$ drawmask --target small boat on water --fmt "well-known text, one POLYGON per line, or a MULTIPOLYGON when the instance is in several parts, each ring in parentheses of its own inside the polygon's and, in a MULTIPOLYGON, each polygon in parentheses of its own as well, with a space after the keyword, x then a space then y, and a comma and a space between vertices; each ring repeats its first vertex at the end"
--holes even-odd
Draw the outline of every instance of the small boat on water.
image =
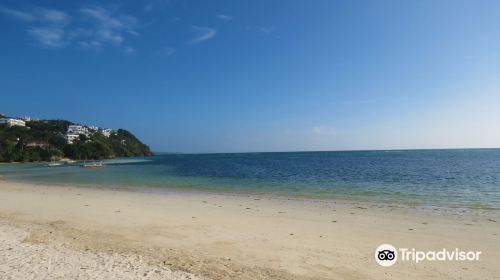
POLYGON ((84 163, 81 165, 79 166, 82 168, 100 168, 106 166, 101 162, 95 162, 91 163, 84 163))
POLYGON ((51 159, 53 160, 45 166, 52 167, 54 167, 63 165, 64 164, 60 162, 56 162, 55 159, 51 159))

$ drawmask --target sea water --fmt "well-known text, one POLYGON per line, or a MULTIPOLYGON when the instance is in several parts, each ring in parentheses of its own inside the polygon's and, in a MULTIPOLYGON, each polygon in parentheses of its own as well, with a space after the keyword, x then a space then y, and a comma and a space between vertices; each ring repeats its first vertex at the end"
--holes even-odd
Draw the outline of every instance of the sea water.
POLYGON ((221 154, 163 154, 146 158, 130 158, 105 161, 106 167, 95 169, 85 169, 76 164, 54 167, 48 167, 43 163, 25 164, 0 164, 0 175, 6 179, 46 183, 57 183, 109 187, 122 187, 142 189, 188 190, 271 195, 325 199, 351 199, 367 201, 434 206, 500 210, 500 149, 457 149, 455 150, 399 150, 377 151, 301 152, 221 154))

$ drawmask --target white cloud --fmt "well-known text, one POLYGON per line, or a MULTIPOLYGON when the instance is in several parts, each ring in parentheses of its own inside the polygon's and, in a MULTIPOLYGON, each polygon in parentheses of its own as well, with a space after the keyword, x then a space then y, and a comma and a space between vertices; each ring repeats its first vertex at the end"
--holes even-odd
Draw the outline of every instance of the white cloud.
POLYGON ((28 24, 27 33, 39 46, 50 48, 59 48, 64 47, 67 43, 65 36, 65 27, 71 21, 71 17, 62 11, 38 7, 34 7, 27 11, 22 11, 0 7, 0 13, 4 14, 14 19, 28 24))
MULTIPOLYGON (((117 14, 105 9, 101 7, 86 7, 79 10, 82 15, 83 15, 86 22, 91 26, 77 32, 72 33, 79 42, 79 46, 84 48, 101 50, 106 45, 111 45, 115 47, 121 47, 126 40, 126 35, 132 35, 136 36, 140 34, 134 29, 137 27, 138 21, 135 17, 124 14, 117 14)), ((125 54, 131 54, 135 51, 132 47, 128 46, 122 49, 125 54)))
POLYGON ((190 44, 196 44, 204 42, 211 39, 217 34, 217 30, 213 28, 207 27, 202 27, 193 25, 192 27, 192 31, 198 35, 189 41, 190 44))
POLYGON ((146 12, 150 12, 155 8, 160 8, 165 6, 166 5, 170 4, 173 1, 169 0, 150 0, 150 2, 145 5, 144 10, 146 12))
POLYGON ((79 10, 83 15, 87 16, 95 21, 96 25, 102 28, 111 29, 120 29, 118 30, 127 29, 132 29, 137 22, 136 18, 131 16, 125 15, 119 15, 115 16, 111 14, 111 12, 101 7, 95 7, 91 8, 83 8, 79 10))
POLYGON ((50 48, 60 48, 68 46, 77 46, 84 49, 103 50, 106 46, 110 46, 118 48, 126 54, 132 54, 134 51, 131 46, 123 47, 129 36, 137 36, 140 34, 135 30, 139 22, 135 17, 97 6, 89 7, 84 7, 78 10, 80 16, 73 19, 69 14, 63 11, 41 7, 32 7, 27 10, 19 10, 11 9, 0 6, 0 15, 5 15, 26 24, 26 29, 28 36, 30 36, 34 42, 43 47, 50 48))
POLYGON ((123 50, 126 55, 131 55, 135 53, 135 49, 133 47, 127 46, 126 45, 123 50))
POLYGON ((58 27, 37 27, 28 29, 28 33, 36 42, 45 47, 52 48, 62 48, 65 44, 65 36, 64 38, 65 33, 63 29, 58 27))
POLYGON ((233 16, 224 14, 219 14, 217 15, 216 16, 216 17, 222 20, 229 21, 231 21, 233 18, 233 16))
POLYGON ((102 45, 100 42, 96 41, 80 41, 79 43, 78 41, 78 46, 79 46, 84 49, 102 50, 102 45))
POLYGON ((0 13, 1 13, 10 17, 17 20, 29 23, 48 24, 52 25, 63 26, 69 23, 72 18, 64 12, 57 10, 38 7, 33 8, 28 11, 23 11, 1 7, 0 8, 0 13))
POLYGON ((71 20, 71 17, 64 12, 57 10, 50 9, 44 8, 37 8, 35 12, 38 16, 38 19, 45 22, 49 24, 52 24, 60 26, 64 26, 68 24, 71 20))
POLYGON ((265 26, 260 28, 260 32, 264 34, 270 34, 276 31, 276 27, 272 26, 265 26))
POLYGON ((171 47, 165 47, 164 49, 159 52, 158 53, 159 56, 164 57, 168 57, 174 54, 175 50, 175 48, 171 47))
POLYGON ((95 32, 96 37, 95 37, 98 41, 103 42, 108 42, 116 46, 119 46, 124 40, 123 36, 118 32, 113 32, 112 30, 108 29, 100 29, 95 32))
POLYGON ((31 22, 36 20, 36 17, 33 15, 29 13, 22 11, 11 9, 3 7, 0 7, 0 13, 17 20, 27 22, 31 22))
POLYGON ((331 136, 332 135, 336 135, 336 131, 334 128, 326 126, 320 125, 316 126, 313 126, 312 128, 312 132, 317 135, 321 135, 325 136, 327 135, 331 136))

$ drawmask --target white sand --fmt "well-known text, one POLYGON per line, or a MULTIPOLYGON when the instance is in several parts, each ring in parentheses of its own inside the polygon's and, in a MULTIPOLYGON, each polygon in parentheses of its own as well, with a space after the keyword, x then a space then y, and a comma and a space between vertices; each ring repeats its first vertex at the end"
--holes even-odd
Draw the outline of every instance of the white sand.
POLYGON ((193 279, 202 279, 185 272, 173 272, 165 266, 161 267, 149 265, 139 254, 112 254, 104 252, 96 253, 83 250, 72 250, 65 242, 43 243, 35 243, 25 242, 28 235, 29 229, 23 227, 7 225, 0 223, 0 279, 42 279, 47 277, 51 279, 163 279, 171 280, 193 279))
POLYGON ((0 279, 14 279, 69 278, 77 276, 81 279, 129 279, 154 278, 169 279, 187 279, 193 275, 210 279, 418 279, 426 278, 445 279, 494 279, 500 277, 500 225, 498 212, 487 216, 474 213, 457 214, 438 211, 349 202, 330 202, 194 193, 178 193, 160 194, 72 187, 46 186, 0 181, 0 279), (444 248, 483 251, 479 262, 424 262, 419 264, 400 262, 389 268, 380 267, 373 258, 375 248, 382 243, 423 250, 438 250, 444 248))

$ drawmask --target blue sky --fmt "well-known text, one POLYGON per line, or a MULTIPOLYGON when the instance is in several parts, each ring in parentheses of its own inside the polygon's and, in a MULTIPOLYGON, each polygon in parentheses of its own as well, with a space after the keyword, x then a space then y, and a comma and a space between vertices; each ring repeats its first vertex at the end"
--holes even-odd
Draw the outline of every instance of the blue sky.
POLYGON ((0 112, 10 115, 68 119, 78 123, 129 129, 156 151, 181 152, 222 152, 423 148, 500 147, 500 1, 302 1, 233 1, 146 0, 142 1, 5 1, 0 2, 0 112))

